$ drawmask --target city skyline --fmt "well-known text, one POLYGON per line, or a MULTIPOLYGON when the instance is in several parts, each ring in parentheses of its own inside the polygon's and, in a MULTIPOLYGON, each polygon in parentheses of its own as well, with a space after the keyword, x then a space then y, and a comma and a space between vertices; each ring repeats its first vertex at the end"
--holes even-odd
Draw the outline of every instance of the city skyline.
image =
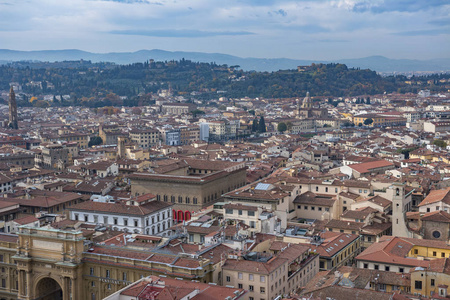
POLYGON ((195 1, 89 1, 85 0, 65 1, 13 1, 5 0, 0 3, 0 44, 2 49, 28 50, 79 49, 98 53, 117 52, 129 52, 145 49, 162 49, 170 51, 190 51, 227 54, 243 57, 285 58, 326 60, 367 57, 373 55, 381 55, 391 58, 428 59, 449 57, 446 50, 450 48, 450 6, 447 1, 377 1, 358 1, 354 0, 330 1, 229 1, 222 3, 201 0, 195 1))

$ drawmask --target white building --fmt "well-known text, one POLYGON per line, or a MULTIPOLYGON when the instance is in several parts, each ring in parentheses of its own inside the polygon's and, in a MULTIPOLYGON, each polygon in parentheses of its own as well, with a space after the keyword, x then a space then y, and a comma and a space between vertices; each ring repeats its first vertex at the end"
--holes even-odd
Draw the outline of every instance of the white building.
POLYGON ((81 203, 69 208, 71 220, 78 220, 93 225, 100 225, 110 227, 114 230, 118 230, 131 233, 136 233, 152 235, 165 235, 172 224, 172 210, 171 208, 173 204, 159 201, 156 200, 156 196, 150 194, 146 194, 123 202, 110 203, 106 202, 88 201, 81 203))

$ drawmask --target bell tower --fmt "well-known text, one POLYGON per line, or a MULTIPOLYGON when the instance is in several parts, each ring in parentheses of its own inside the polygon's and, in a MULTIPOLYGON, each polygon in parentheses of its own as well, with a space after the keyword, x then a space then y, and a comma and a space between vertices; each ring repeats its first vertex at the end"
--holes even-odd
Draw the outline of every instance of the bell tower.
POLYGON ((409 209, 409 203, 407 203, 405 195, 405 188, 404 184, 400 183, 394 183, 387 189, 386 193, 392 201, 392 236, 405 237, 409 238, 414 236, 409 230, 407 226, 405 217, 406 213, 409 209))
POLYGON ((309 92, 307 92, 306 96, 303 100, 302 104, 302 108, 307 109, 313 108, 312 107, 312 103, 309 92))
POLYGON ((12 128, 13 129, 18 129, 18 125, 17 106, 15 97, 15 93, 12 85, 10 89, 9 106, 9 120, 8 127, 12 128))

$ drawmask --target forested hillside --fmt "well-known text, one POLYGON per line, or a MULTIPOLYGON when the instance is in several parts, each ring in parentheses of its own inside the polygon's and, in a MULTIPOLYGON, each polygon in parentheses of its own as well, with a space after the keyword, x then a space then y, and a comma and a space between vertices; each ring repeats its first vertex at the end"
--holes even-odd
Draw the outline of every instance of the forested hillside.
MULTIPOLYGON (((197 63, 182 59, 181 61, 136 63, 129 65, 116 65, 109 63, 92 63, 88 61, 82 61, 51 63, 16 63, 0 66, 0 90, 7 90, 10 83, 15 82, 21 85, 25 94, 38 97, 45 95, 71 95, 70 100, 62 101, 53 101, 52 105, 80 105, 94 107, 109 105, 124 105, 128 106, 149 104, 150 95, 158 90, 171 88, 175 95, 182 95, 187 98, 213 99, 219 96, 234 97, 262 97, 267 98, 302 97, 308 90, 312 96, 323 96, 332 97, 380 94, 386 92, 416 92, 421 89, 428 88, 434 91, 445 91, 447 83, 439 82, 450 75, 434 75, 409 79, 404 76, 383 77, 368 69, 364 70, 349 68, 342 64, 314 64, 302 67, 298 70, 284 70, 276 72, 247 72, 240 70, 239 66, 218 65, 214 63, 197 63), (417 82, 426 82, 431 79, 434 84, 426 86, 405 84, 408 79, 417 82)), ((18 100, 19 105, 33 105, 26 96, 18 100)))

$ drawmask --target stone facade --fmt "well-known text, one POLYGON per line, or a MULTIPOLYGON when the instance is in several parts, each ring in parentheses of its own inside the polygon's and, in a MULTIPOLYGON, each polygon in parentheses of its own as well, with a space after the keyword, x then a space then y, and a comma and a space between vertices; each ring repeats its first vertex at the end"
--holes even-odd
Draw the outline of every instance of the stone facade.
POLYGON ((161 174, 134 174, 129 177, 131 181, 132 195, 140 195, 150 193, 157 195, 157 199, 162 201, 175 203, 174 210, 182 210, 197 211, 212 204, 220 199, 224 193, 245 185, 246 175, 245 167, 229 172, 225 171, 221 171, 194 176, 169 175, 161 174))

